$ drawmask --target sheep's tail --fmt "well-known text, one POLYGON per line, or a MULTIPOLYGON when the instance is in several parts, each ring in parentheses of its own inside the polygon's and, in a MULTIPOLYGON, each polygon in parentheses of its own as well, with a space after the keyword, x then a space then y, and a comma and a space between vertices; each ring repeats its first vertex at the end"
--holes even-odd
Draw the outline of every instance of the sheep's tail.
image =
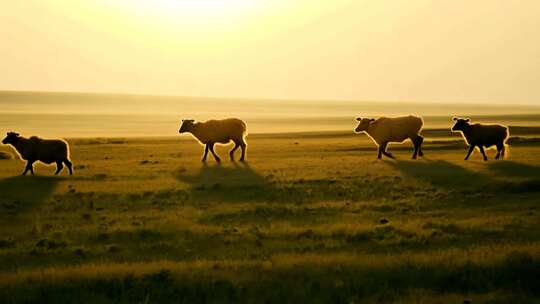
POLYGON ((244 138, 248 136, 248 132, 246 123, 244 121, 240 120, 241 121, 242 131, 242 137, 244 138))
POLYGON ((507 143, 510 137, 510 135, 509 128, 505 126, 505 138, 503 142, 503 148, 504 150, 503 159, 507 159, 509 157, 510 153, 510 147, 507 143))
POLYGON ((510 145, 507 144, 505 140, 505 143, 503 145, 503 152, 504 152, 502 156, 502 159, 507 159, 509 157, 510 153, 510 145))

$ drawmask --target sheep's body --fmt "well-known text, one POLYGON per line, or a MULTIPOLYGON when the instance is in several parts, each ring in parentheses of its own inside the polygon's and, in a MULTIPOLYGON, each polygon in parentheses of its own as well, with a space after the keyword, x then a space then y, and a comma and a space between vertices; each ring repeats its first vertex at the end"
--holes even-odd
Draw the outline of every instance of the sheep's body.
POLYGON ((423 122, 421 118, 413 116, 407 116, 405 117, 400 117, 392 118, 382 117, 376 120, 372 123, 367 131, 368 134, 379 146, 385 142, 402 142, 409 138, 413 138, 418 135, 423 125, 423 122))
POLYGON ((379 149, 378 154, 378 158, 381 158, 383 154, 393 159, 393 155, 385 151, 389 142, 402 142, 410 138, 414 145, 413 159, 416 159, 418 155, 423 156, 421 148, 423 141, 423 137, 419 135, 420 132, 423 126, 423 120, 419 117, 413 116, 395 117, 394 118, 382 117, 375 120, 373 119, 356 119, 360 122, 355 132, 366 132, 371 139, 378 145, 379 149))
POLYGON ((468 160, 476 146, 480 149, 484 160, 487 161, 487 157, 485 153, 484 148, 496 147, 498 152, 497 151, 496 159, 498 159, 505 154, 506 147, 505 143, 509 135, 508 128, 504 126, 492 124, 491 125, 475 123, 476 124, 469 124, 470 119, 459 119, 455 118, 456 124, 452 127, 452 131, 457 132, 461 132, 466 142, 469 146, 469 150, 465 159, 468 160))
POLYGON ((231 141, 242 141, 246 132, 246 124, 242 120, 231 118, 232 119, 216 120, 211 120, 204 122, 194 123, 190 131, 202 144, 219 143, 225 144, 231 141))
POLYGON ((10 132, 3 143, 12 145, 16 150, 22 159, 27 161, 27 165, 23 174, 24 176, 29 170, 33 175, 33 163, 40 161, 46 164, 57 163, 57 170, 55 174, 58 174, 63 168, 64 163, 68 167, 69 173, 72 174, 72 164, 69 158, 69 146, 64 140, 58 139, 44 139, 34 136, 27 139, 15 133, 10 132))
POLYGON ((234 152, 240 147, 242 151, 240 161, 244 161, 247 144, 245 141, 245 137, 247 134, 247 129, 246 125, 242 120, 234 118, 228 118, 230 119, 216 120, 211 120, 204 122, 198 122, 196 123, 192 120, 184 120, 179 132, 181 133, 190 132, 201 144, 205 145, 205 152, 203 157, 203 161, 206 161, 208 150, 212 153, 217 162, 221 160, 214 151, 214 145, 217 143, 222 144, 226 144, 232 141, 235 143, 235 147, 230 151, 230 156, 231 160, 234 160, 234 152))

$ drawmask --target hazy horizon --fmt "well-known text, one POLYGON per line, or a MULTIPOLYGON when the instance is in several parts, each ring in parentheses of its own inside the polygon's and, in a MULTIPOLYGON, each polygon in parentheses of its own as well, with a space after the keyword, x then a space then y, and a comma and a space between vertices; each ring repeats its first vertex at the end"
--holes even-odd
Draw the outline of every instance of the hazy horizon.
POLYGON ((516 126, 540 126, 540 106, 495 105, 447 104, 391 102, 345 101, 272 100, 207 98, 110 94, 11 92, 0 92, 0 131, 16 131, 28 135, 37 135, 49 137, 96 137, 178 136, 177 131, 181 119, 194 119, 200 121, 232 117, 237 117, 246 120, 250 134, 259 133, 320 132, 327 131, 351 131, 356 124, 355 117, 399 116, 412 114, 424 117, 426 128, 448 128, 451 123, 451 116, 468 116, 480 122, 500 123, 516 126))
POLYGON ((188 112, 193 115, 211 113, 226 115, 241 116, 247 113, 251 116, 310 116, 328 117, 355 115, 358 111, 370 116, 390 116, 410 114, 435 116, 453 114, 458 115, 533 114, 540 113, 540 105, 518 104, 493 104, 488 107, 481 103, 453 103, 449 102, 437 103, 406 101, 336 100, 311 100, 246 98, 232 98, 228 97, 155 95, 136 94, 109 93, 26 91, 6 91, 0 90, 0 112, 7 113, 102 114, 165 114, 188 112))
POLYGON ((399 103, 425 105, 433 104, 436 106, 446 106, 450 105, 469 106, 484 106, 488 103, 497 107, 505 107, 514 108, 514 106, 540 110, 540 101, 527 103, 496 101, 486 102, 488 101, 462 100, 449 101, 429 100, 381 100, 359 99, 305 99, 283 98, 276 98, 256 96, 225 96, 203 95, 199 96, 195 95, 177 95, 171 94, 122 92, 114 91, 97 91, 93 92, 77 91, 36 90, 16 90, 0 89, 0 94, 23 94, 27 93, 32 94, 61 94, 72 95, 119 96, 149 97, 164 98, 202 99, 207 100, 213 100, 262 101, 275 101, 308 102, 318 102, 328 103, 332 102, 345 103, 360 103, 401 104, 399 103))
POLYGON ((255 0, 145 1, 141 0, 55 1, 28 0, 21 2, 5 1, 0 4, 0 31, 4 41, 0 46, 0 90, 106 93, 260 99, 310 100, 381 100, 432 103, 540 104, 540 39, 538 35, 540 2, 532 0, 519 1, 483 0, 471 2, 463 0, 453 1, 404 0, 394 1, 341 0, 329 2, 320 0, 301 1, 255 0))

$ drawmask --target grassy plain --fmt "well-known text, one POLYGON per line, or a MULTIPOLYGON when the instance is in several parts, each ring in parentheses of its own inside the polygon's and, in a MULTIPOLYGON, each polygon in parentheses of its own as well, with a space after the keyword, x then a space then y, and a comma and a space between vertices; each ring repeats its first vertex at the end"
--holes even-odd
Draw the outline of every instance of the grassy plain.
POLYGON ((24 165, 19 159, 9 159, 10 147, 0 146, 0 196, 0 302, 155 303, 276 303, 461 303, 468 298, 474 303, 534 303, 540 301, 540 139, 540 128, 513 128, 509 157, 505 160, 484 162, 476 152, 469 162, 462 161, 467 151, 460 137, 453 137, 444 130, 425 130, 425 159, 410 161, 411 143, 390 146, 398 160, 376 160, 376 148, 365 136, 342 132, 249 135, 248 163, 231 163, 226 156, 226 147, 217 148, 224 161, 220 166, 211 159, 206 166, 200 162, 202 147, 189 137, 165 138, 117 138, 69 139, 76 175, 53 177, 54 168, 40 165, 36 167, 37 176, 20 177, 24 165))

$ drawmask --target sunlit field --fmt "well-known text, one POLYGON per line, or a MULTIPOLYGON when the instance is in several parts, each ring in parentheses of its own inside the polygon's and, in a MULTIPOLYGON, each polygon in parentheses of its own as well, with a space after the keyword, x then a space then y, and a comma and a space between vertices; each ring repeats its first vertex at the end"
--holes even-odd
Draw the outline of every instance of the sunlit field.
POLYGON ((540 1, 313 0, 0 0, 0 304, 65 303, 136 303, 387 304, 519 304, 540 303, 540 1), (470 158, 465 138, 478 150, 470 158), (228 158, 234 143, 236 161, 228 158), (490 161, 484 161, 484 145, 490 161))
POLYGON ((409 160, 412 149, 411 143, 390 146, 398 160, 376 160, 376 149, 366 135, 353 135, 352 131, 269 134, 253 134, 248 137, 247 163, 233 163, 228 160, 226 147, 217 148, 224 162, 201 164, 202 147, 191 137, 133 138, 70 138, 75 175, 52 176, 55 168, 37 165, 36 176, 19 177, 24 165, 7 146, 1 146, 0 177, 0 303, 20 302, 139 303, 223 303, 307 302, 312 303, 462 303, 465 299, 477 303, 530 303, 540 300, 540 212, 540 128, 511 127, 510 154, 506 160, 483 162, 477 151, 469 162, 462 161, 467 151, 461 137, 449 133, 448 129, 424 129, 426 158, 416 161, 409 160))

